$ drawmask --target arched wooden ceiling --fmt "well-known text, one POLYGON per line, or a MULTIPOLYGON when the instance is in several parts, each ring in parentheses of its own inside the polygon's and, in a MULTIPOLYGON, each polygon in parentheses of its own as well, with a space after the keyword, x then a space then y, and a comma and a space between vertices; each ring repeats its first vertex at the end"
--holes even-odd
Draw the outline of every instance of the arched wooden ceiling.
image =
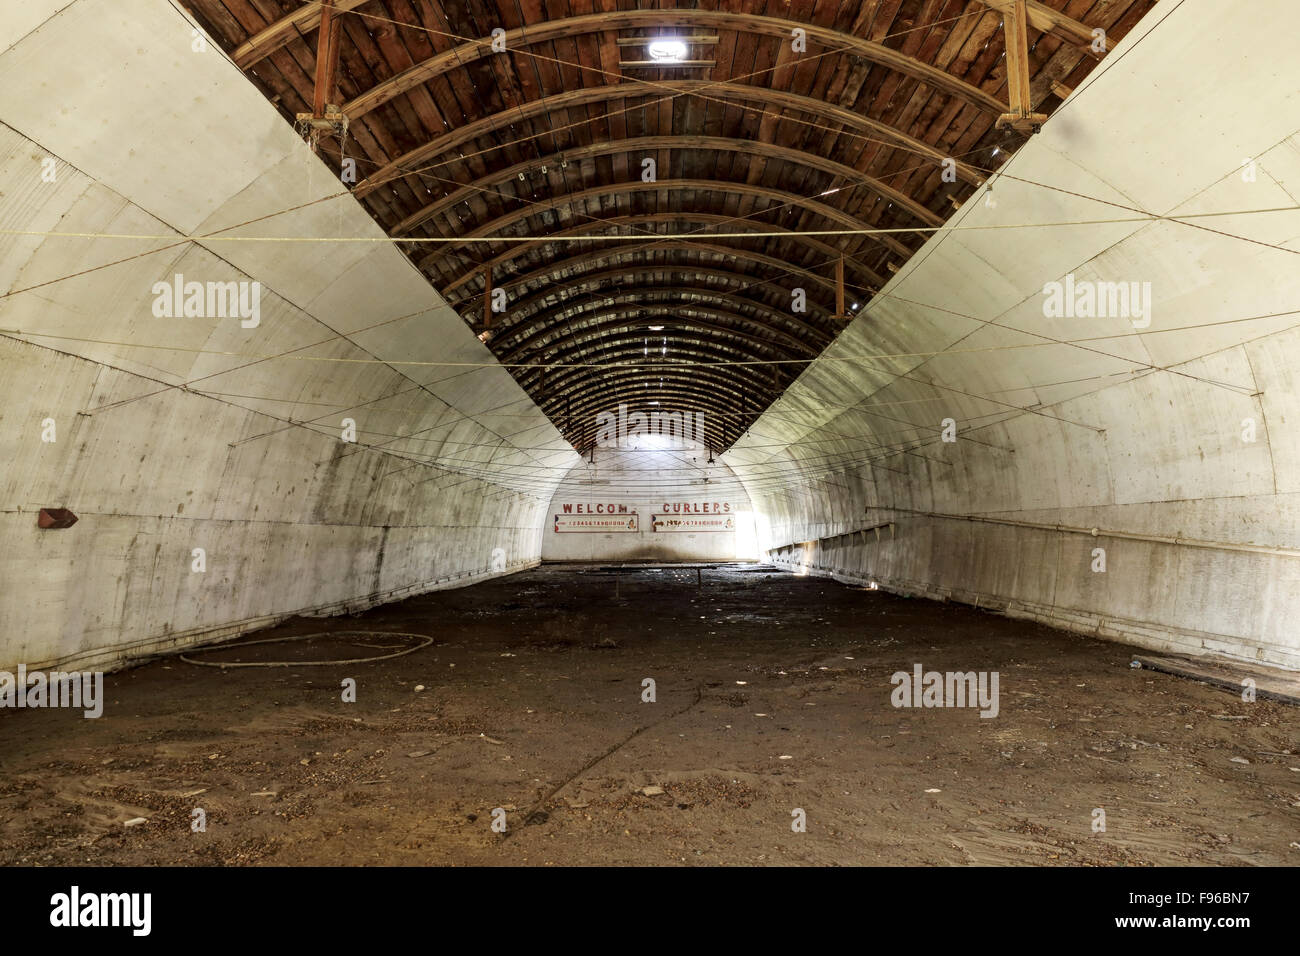
MULTIPOLYGON (((339 40, 336 96, 349 124, 345 143, 323 138, 319 148, 331 163, 356 160, 355 196, 395 239, 485 237, 492 243, 401 243, 410 256, 580 450, 593 439, 596 413, 619 405, 704 413, 709 443, 724 451, 923 242, 927 233, 801 235, 813 230, 923 229, 941 224, 1024 139, 994 126, 1009 97, 1000 0, 716 0, 643 8, 629 0, 333 0, 339 40), (684 38, 690 64, 645 66, 649 38, 684 38), (483 326, 488 271, 508 306, 483 326), (847 315, 836 315, 836 261, 844 262, 847 315), (807 311, 791 311, 795 287, 806 290, 807 311), (654 182, 641 178, 646 158, 656 163, 654 182), (804 30, 806 50, 793 50, 794 29, 804 30), (505 53, 491 48, 496 30, 504 31, 505 53)), ((297 0, 183 0, 191 13, 289 120, 313 110, 322 3, 297 0)), ((1113 47, 1155 0, 1028 0, 1030 97, 1035 111, 1050 114, 1099 61, 1089 46, 1098 27, 1113 47)))

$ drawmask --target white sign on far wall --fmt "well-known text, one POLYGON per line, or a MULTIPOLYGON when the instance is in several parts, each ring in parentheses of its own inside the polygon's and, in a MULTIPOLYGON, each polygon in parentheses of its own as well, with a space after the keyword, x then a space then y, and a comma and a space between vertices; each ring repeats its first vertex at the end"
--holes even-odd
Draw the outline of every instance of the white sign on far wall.
POLYGON ((731 515, 675 515, 653 514, 652 519, 652 529, 656 532, 730 532, 735 530, 735 518, 731 515))
POLYGON ((553 533, 635 533, 639 531, 638 517, 635 513, 623 514, 554 514, 553 533))

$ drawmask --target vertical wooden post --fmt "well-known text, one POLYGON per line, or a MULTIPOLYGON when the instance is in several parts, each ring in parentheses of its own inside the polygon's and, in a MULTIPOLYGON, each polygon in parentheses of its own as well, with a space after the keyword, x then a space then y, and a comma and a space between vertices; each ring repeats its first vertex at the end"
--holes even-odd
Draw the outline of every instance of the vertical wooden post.
POLYGON ((1025 0, 1015 0, 1011 7, 1004 15, 1005 34, 1008 68, 1007 74, 1010 111, 1021 116, 1029 114, 1031 108, 1028 69, 1027 44, 1028 36, 1025 0))
POLYGON ((490 328, 491 324, 493 289, 491 267, 489 266, 484 268, 484 279, 485 283, 483 323, 485 329, 490 328))
POLYGON ((322 118, 332 96, 338 55, 338 30, 341 20, 335 18, 335 0, 323 0, 321 7, 321 19, 318 37, 313 108, 313 117, 322 118))
POLYGON ((995 7, 1003 13, 1007 69, 1009 112, 1000 116, 995 126, 1000 129, 1008 126, 1022 132, 1036 132, 1047 118, 1045 114, 1032 113, 1031 90, 1028 67, 1028 32, 1026 0, 997 0, 995 7))

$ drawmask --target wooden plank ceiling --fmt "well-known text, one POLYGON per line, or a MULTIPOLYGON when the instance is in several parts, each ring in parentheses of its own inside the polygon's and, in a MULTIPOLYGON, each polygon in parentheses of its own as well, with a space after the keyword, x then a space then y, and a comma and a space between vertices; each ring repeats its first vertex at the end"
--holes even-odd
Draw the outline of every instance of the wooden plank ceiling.
MULTIPOLYGON (((712 0, 699 4, 639 4, 622 0, 335 0, 340 34, 336 102, 349 119, 346 143, 324 137, 319 148, 338 169, 343 155, 357 161, 354 193, 389 234, 398 237, 493 237, 497 242, 400 245, 580 451, 593 441, 597 412, 618 407, 702 412, 713 449, 727 449, 924 241, 925 234, 721 237, 711 235, 940 225, 1025 138, 993 127, 1008 95, 1001 0, 712 0), (690 65, 644 66, 649 38, 685 37, 690 65), (484 326, 485 266, 506 295, 507 309, 484 326), (836 316, 836 263, 843 256, 848 316, 836 316), (807 30, 806 52, 792 52, 791 30, 807 30), (791 309, 795 287, 806 289, 806 312, 791 309), (495 29, 505 30, 506 53, 489 47, 495 29), (945 157, 959 160, 954 182, 942 176, 945 157), (656 182, 641 178, 646 158, 656 162, 656 182)), ((281 0, 181 0, 287 119, 312 110, 320 4, 281 0)), ((1100 26, 1112 46, 1151 8, 1155 0, 1030 0, 1028 39, 1032 107, 1049 116, 1099 61, 1085 41, 1100 26)))

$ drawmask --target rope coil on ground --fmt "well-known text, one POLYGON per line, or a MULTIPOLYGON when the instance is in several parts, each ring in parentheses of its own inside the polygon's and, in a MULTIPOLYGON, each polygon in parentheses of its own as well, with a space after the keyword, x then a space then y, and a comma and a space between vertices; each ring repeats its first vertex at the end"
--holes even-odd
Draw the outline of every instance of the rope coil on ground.
POLYGON ((268 644, 281 643, 319 638, 331 638, 351 636, 417 638, 421 643, 390 654, 358 659, 319 661, 214 662, 195 660, 185 654, 178 655, 180 660, 193 665, 223 668, 332 666, 370 663, 399 657, 427 647, 433 643, 434 637, 419 634, 399 632, 346 630, 342 631, 313 632, 308 634, 266 639, 237 644, 214 646, 198 653, 268 644))

